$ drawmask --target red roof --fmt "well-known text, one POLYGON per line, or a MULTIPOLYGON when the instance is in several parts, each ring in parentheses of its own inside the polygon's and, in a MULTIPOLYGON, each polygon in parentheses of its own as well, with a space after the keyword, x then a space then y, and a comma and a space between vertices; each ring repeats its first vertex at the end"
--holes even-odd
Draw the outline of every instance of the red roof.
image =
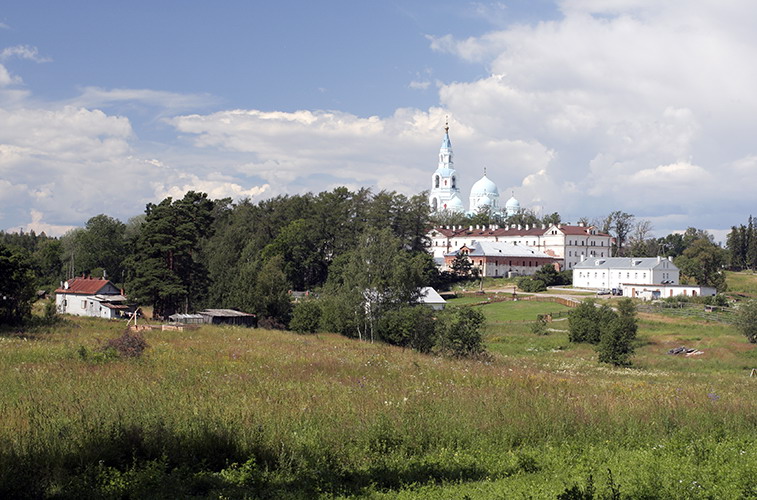
MULTIPOLYGON (((545 235, 549 227, 544 228, 538 226, 527 228, 499 227, 495 229, 494 227, 478 228, 462 227, 458 229, 451 229, 447 227, 436 227, 432 229, 448 238, 454 237, 479 236, 501 237, 504 236, 532 236, 545 235)), ((557 225, 556 228, 566 235, 588 235, 593 228, 592 226, 557 225)), ((609 236, 608 234, 602 233, 597 231, 594 235, 601 236, 609 236)))
POLYGON ((109 284, 114 288, 118 289, 107 279, 95 278, 77 277, 67 281, 68 285, 68 288, 60 288, 55 290, 55 293, 80 294, 91 295, 95 295, 109 284))

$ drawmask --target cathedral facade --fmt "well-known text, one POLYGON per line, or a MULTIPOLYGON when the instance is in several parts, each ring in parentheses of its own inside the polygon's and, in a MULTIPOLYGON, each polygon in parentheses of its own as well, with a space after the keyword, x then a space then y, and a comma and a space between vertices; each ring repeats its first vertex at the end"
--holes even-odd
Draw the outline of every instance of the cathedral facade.
POLYGON ((458 173, 454 166, 453 153, 449 133, 449 127, 445 125, 445 132, 439 152, 437 169, 432 176, 432 183, 429 195, 429 202, 432 213, 448 212, 453 213, 465 213, 469 215, 473 215, 485 210, 492 214, 498 214, 509 216, 517 214, 520 210, 520 203, 512 196, 506 203, 504 209, 500 207, 499 198, 499 191, 495 183, 488 178, 485 169, 483 177, 476 182, 471 189, 469 199, 469 208, 466 212, 461 196, 458 173))

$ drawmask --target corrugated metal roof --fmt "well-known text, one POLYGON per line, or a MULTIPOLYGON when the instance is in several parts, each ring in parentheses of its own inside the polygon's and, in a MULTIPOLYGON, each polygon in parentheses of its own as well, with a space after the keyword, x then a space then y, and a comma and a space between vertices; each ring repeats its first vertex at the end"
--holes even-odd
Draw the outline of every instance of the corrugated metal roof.
POLYGON ((420 290, 420 295, 418 301, 419 303, 430 304, 446 304, 446 300, 443 299, 434 288, 430 287, 422 287, 420 290))
POLYGON ((93 295, 97 294, 109 284, 115 288, 116 288, 108 279, 79 277, 68 280, 68 288, 57 288, 54 293, 80 294, 93 295))
POLYGON ((573 269, 654 269, 663 262, 667 262, 669 270, 675 270, 679 269, 667 259, 632 257, 614 257, 598 258, 594 257, 585 259, 585 260, 574 265, 573 269))
MULTIPOLYGON (((505 257, 528 258, 540 258, 555 259, 555 257, 534 249, 531 247, 523 245, 516 245, 504 242, 480 241, 475 241, 470 245, 466 247, 470 249, 468 256, 475 257, 481 256, 486 257, 505 257)), ((456 250, 446 255, 457 255, 460 250, 456 250)))
POLYGON ((247 313, 230 309, 207 309, 202 311, 197 314, 214 317, 235 317, 252 316, 256 315, 247 313))

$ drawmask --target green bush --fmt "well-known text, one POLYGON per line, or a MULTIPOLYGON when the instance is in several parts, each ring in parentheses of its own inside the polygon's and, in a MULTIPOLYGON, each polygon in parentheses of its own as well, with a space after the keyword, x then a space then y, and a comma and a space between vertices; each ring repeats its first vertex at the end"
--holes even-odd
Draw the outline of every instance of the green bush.
POLYGON ((481 328, 484 324, 485 318, 483 314, 479 309, 471 307, 446 309, 438 318, 436 329, 436 342, 435 349, 440 353, 456 357, 468 357, 482 354, 485 350, 481 328))
POLYGON ((537 335, 548 335, 546 316, 539 314, 535 322, 531 326, 531 332, 537 335))
POLYGON ((750 343, 757 343, 757 301, 751 300, 740 304, 737 313, 735 323, 737 327, 746 337, 750 343))
POLYGON ((539 279, 528 277, 523 277, 518 279, 517 284, 518 288, 524 292, 533 293, 544 291, 547 289, 545 282, 539 279))
POLYGON ((614 319, 617 315, 605 304, 598 308, 594 299, 587 299, 569 313, 569 340, 572 342, 587 342, 593 344, 598 344, 600 340, 602 325, 614 319))
POLYGON ((434 311, 426 306, 407 306, 396 310, 390 311, 383 315, 379 323, 379 337, 384 341, 391 344, 412 348, 424 353, 431 352, 435 342, 435 327, 433 315, 434 311))
POLYGON ((290 329, 300 333, 314 333, 318 331, 319 326, 322 314, 321 306, 318 300, 305 300, 294 307, 291 320, 289 325, 290 329))
POLYGON ((600 362, 608 363, 617 366, 626 366, 630 364, 630 357, 634 351, 634 343, 637 332, 636 309, 630 298, 619 300, 617 305, 618 313, 611 318, 608 316, 601 326, 600 342, 597 348, 600 362))

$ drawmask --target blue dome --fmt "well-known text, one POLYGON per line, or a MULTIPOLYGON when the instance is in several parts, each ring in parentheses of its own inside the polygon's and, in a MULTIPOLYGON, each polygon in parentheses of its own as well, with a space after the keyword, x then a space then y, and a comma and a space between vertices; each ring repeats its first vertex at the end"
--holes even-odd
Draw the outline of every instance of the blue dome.
POLYGON ((506 203, 505 207, 508 209, 512 209, 519 210, 520 208, 520 204, 518 200, 514 197, 511 197, 506 203))
POLYGON ((478 197, 492 195, 499 197, 498 189, 495 183, 490 180, 485 174, 480 180, 475 183, 471 189, 471 197, 478 197))

